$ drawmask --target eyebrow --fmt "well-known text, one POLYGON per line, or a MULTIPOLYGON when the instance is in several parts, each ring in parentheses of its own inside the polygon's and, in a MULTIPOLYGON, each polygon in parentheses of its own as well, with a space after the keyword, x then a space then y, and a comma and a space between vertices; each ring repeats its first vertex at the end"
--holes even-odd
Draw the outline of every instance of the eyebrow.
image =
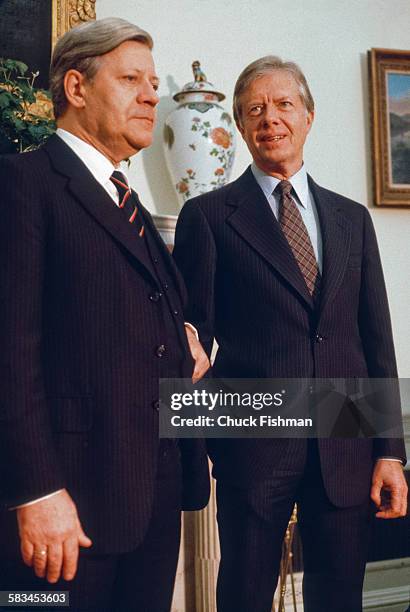
MULTIPOLYGON (((150 80, 151 82, 157 85, 160 83, 160 80, 158 76, 154 75, 150 78, 150 80)), ((133 69, 131 69, 139 75, 143 74, 143 71, 139 69, 135 68, 133 69)))
MULTIPOLYGON (((247 107, 255 105, 261 105, 265 104, 265 100, 261 95, 261 98, 256 98, 246 103, 247 107)), ((285 100, 289 100, 293 98, 292 94, 281 94, 276 97, 272 100, 276 103, 285 100)))
POLYGON ((247 103, 246 102, 246 107, 250 107, 256 105, 263 105, 264 103, 264 101, 262 100, 254 100, 247 103))

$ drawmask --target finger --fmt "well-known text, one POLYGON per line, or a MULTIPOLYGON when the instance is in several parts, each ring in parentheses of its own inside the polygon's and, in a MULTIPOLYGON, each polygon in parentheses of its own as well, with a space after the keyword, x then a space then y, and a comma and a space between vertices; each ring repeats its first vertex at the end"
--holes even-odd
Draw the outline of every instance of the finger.
POLYGON ((64 579, 68 581, 73 579, 77 571, 78 560, 79 552, 79 543, 78 539, 71 538, 63 543, 63 568, 62 575, 64 579))
POLYGON ((24 562, 27 566, 31 567, 33 563, 33 559, 34 547, 32 543, 28 540, 24 538, 21 542, 20 547, 22 558, 24 562))
POLYGON ((204 375, 207 371, 209 369, 210 365, 208 358, 206 357, 207 358, 202 358, 197 361, 196 361, 194 370, 193 375, 193 382, 200 380, 204 375))
POLYGON ((92 540, 87 536, 84 534, 83 534, 79 536, 78 541, 80 546, 83 547, 88 548, 92 546, 92 540))
POLYGON ((391 498, 390 503, 390 508, 398 517, 400 514, 402 503, 402 499, 401 492, 398 490, 392 490, 391 498))
POLYGON ((377 507, 381 507, 381 483, 374 483, 371 489, 370 497, 377 507))
POLYGON ((89 548, 92 544, 92 540, 86 535, 82 527, 80 522, 78 520, 78 542, 81 547, 89 548))
POLYGON ((407 489, 404 489, 401 494, 400 505, 400 509, 399 516, 403 517, 406 516, 407 512, 407 500, 408 494, 407 489))
POLYGON ((193 383, 197 382, 200 378, 200 369, 198 365, 198 362, 195 362, 195 365, 194 370, 192 375, 192 379, 193 383))
POLYGON ((49 583, 53 583, 57 582, 60 577, 63 560, 63 547, 61 543, 57 544, 53 544, 49 545, 47 555, 47 580, 49 583))
POLYGON ((45 576, 47 563, 47 545, 36 545, 34 549, 33 558, 33 566, 36 576, 41 577, 41 578, 45 576))
POLYGON ((402 502, 401 515, 401 516, 405 516, 407 515, 408 507, 408 492, 409 494, 408 488, 406 483, 404 487, 402 502))
POLYGON ((398 518, 399 514, 391 509, 386 509, 380 511, 375 514, 376 518, 387 519, 398 518))
POLYGON ((206 373, 210 366, 210 364, 208 358, 204 356, 204 357, 201 361, 199 366, 200 370, 201 377, 206 373))
POLYGON ((399 509, 393 508, 391 501, 392 500, 388 500, 388 501, 382 504, 379 509, 375 516, 378 518, 389 519, 396 518, 400 517, 401 503, 399 509))

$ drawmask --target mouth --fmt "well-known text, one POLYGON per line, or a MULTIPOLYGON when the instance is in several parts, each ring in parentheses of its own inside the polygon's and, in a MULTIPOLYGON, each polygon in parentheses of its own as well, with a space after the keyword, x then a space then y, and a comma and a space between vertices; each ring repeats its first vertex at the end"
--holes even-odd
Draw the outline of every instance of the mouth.
POLYGON ((284 135, 265 135, 260 138, 260 141, 265 142, 278 142, 282 140, 287 137, 284 135))
POLYGON ((137 116, 133 118, 136 119, 140 121, 146 121, 150 123, 152 126, 154 123, 154 119, 151 117, 141 116, 137 116))

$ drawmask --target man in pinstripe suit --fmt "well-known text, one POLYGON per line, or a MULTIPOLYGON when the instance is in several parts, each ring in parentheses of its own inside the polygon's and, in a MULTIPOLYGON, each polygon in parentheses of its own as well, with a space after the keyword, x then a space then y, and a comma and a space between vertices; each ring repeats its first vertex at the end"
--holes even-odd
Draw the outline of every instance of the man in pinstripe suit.
POLYGON ((122 161, 151 144, 158 96, 151 35, 131 23, 113 18, 85 24, 68 32, 55 46, 50 79, 58 131, 39 151, 0 159, 1 207, 0 254, 0 389, 0 498, 8 507, 0 512, 0 590, 69 590, 71 610, 169 612, 179 548, 180 509, 199 509, 208 502, 209 480, 205 448, 193 441, 158 440, 158 385, 160 377, 202 377, 209 361, 191 329, 186 329, 183 318, 184 284, 148 213, 128 185, 122 161))
MULTIPOLYGON (((254 161, 239 179, 220 189, 188 201, 181 212, 176 231, 175 257, 187 284, 190 301, 188 319, 198 327, 201 341, 209 352, 215 337, 219 346, 213 370, 215 376, 235 378, 393 377, 397 375, 387 298, 374 230, 367 208, 317 185, 306 171, 303 161, 303 147, 314 118, 314 103, 304 76, 296 64, 269 55, 251 64, 239 75, 234 94, 234 118, 254 161)), ((218 519, 221 548, 221 561, 217 591, 219 612, 269 612, 277 580, 282 540, 295 500, 299 509, 299 524, 304 550, 304 609, 308 612, 360 612, 371 499, 380 518, 393 518, 405 515, 407 491, 401 465, 406 461, 403 440, 395 439, 243 440, 209 440, 209 449, 217 482, 218 519), (390 492, 389 502, 381 503, 381 491, 390 492)))

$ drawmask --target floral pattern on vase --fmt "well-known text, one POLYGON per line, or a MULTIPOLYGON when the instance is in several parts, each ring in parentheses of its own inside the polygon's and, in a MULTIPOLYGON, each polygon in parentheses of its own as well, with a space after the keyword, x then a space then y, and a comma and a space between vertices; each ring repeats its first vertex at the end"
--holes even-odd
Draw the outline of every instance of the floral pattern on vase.
POLYGON ((180 104, 167 118, 164 125, 164 139, 165 155, 181 207, 187 199, 222 186, 229 180, 235 153, 235 131, 232 119, 219 102, 226 96, 216 90, 207 80, 198 62, 194 62, 193 67, 195 78, 200 74, 201 80, 186 84, 173 98, 180 104))

